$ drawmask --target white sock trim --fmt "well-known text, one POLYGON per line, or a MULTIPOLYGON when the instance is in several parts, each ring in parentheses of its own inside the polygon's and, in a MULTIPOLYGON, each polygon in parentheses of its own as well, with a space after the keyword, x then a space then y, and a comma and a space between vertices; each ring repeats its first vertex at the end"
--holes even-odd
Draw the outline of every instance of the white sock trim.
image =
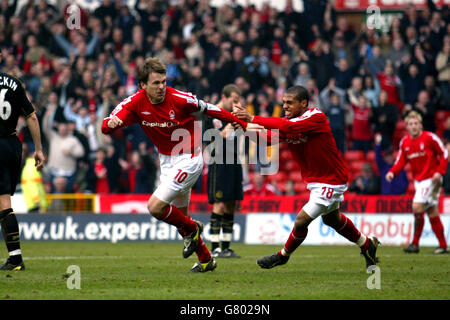
POLYGON ((21 249, 16 249, 18 250, 14 250, 10 252, 9 251, 9 256, 12 256, 21 255, 21 249))
POLYGON ((360 237, 356 242, 356 244, 360 247, 366 242, 367 238, 368 237, 363 234, 362 233, 360 237))

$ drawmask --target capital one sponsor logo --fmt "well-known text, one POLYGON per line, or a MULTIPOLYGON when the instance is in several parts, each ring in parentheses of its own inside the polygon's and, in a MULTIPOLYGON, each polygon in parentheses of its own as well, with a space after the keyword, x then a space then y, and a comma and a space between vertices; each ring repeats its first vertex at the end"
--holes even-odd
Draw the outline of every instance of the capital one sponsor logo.
POLYGON ((143 120, 142 123, 143 126, 154 127, 166 128, 170 128, 177 125, 176 123, 172 122, 150 122, 143 120))

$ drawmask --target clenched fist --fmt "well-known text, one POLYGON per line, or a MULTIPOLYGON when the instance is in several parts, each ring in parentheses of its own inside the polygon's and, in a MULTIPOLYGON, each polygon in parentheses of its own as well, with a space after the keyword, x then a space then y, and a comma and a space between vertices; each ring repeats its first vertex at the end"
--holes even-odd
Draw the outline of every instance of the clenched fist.
POLYGON ((107 124, 110 129, 114 129, 123 124, 123 121, 121 120, 116 116, 112 116, 110 120, 109 120, 107 124))

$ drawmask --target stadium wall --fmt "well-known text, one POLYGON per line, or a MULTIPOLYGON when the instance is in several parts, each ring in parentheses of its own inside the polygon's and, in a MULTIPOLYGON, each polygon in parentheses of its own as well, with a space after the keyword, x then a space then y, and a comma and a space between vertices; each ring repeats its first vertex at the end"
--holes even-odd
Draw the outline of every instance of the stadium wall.
MULTIPOLYGON (((182 241, 176 228, 147 215, 141 214, 103 214, 99 215, 87 214, 23 214, 18 217, 22 240, 31 241, 106 241, 114 243, 125 241, 182 241)), ((283 244, 291 231, 295 220, 296 214, 264 213, 251 213, 246 215, 236 215, 232 241, 250 244, 283 244)), ((414 220, 412 215, 398 214, 379 214, 375 215, 355 214, 346 215, 352 220, 357 228, 367 235, 378 237, 383 245, 405 245, 411 242, 413 235, 414 220)), ((317 219, 311 223, 305 245, 351 245, 348 241, 335 232, 335 230, 323 224, 322 219, 317 219)), ((426 220, 421 240, 421 246, 437 246, 438 244, 427 218, 426 220)), ((201 221, 205 224, 204 235, 205 242, 209 242, 209 215, 203 214, 192 214, 193 218, 201 221)), ((450 242, 450 215, 441 215, 447 241, 450 242)))
MULTIPOLYGON (((33 241, 108 241, 114 243, 122 241, 180 241, 181 239, 174 227, 149 216, 147 209, 148 195, 95 195, 94 205, 91 213, 69 212, 61 212, 37 214, 18 214, 22 240, 33 241)), ((243 242, 249 244, 283 244, 292 229, 297 212, 308 200, 308 196, 271 196, 267 197, 246 197, 241 203, 235 220, 233 242, 243 242)), ((348 194, 340 207, 362 232, 371 236, 377 236, 384 245, 406 245, 412 241, 414 221, 411 211, 412 196, 360 196, 348 194)), ((314 245, 346 245, 351 244, 332 229, 324 224, 321 219, 316 219, 310 226, 305 244, 314 245)), ((190 210, 194 219, 200 220, 205 224, 204 239, 209 242, 209 215, 211 208, 205 195, 192 195, 190 210)), ((447 241, 450 242, 450 197, 442 196, 439 205, 447 241)), ((427 218, 420 244, 426 246, 437 246, 438 244, 427 218)), ((18 194, 13 197, 13 207, 17 213, 26 212, 22 195, 18 194)), ((78 196, 80 201, 85 201, 85 197, 74 195, 72 200, 67 194, 63 197, 76 204, 78 196)))

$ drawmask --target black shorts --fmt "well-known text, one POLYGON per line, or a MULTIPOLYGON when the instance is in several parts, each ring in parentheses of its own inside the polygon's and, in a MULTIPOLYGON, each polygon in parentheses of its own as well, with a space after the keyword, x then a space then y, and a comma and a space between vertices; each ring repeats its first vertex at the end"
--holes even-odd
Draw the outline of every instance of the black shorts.
POLYGON ((242 182, 243 178, 242 171, 242 165, 238 164, 213 164, 209 165, 208 172, 207 186, 208 194, 208 200, 210 204, 218 202, 226 202, 243 199, 243 187, 242 182))
POLYGON ((0 137, 0 195, 8 194, 13 195, 15 192, 21 174, 22 152, 22 145, 19 139, 15 135, 8 137, 0 137))

